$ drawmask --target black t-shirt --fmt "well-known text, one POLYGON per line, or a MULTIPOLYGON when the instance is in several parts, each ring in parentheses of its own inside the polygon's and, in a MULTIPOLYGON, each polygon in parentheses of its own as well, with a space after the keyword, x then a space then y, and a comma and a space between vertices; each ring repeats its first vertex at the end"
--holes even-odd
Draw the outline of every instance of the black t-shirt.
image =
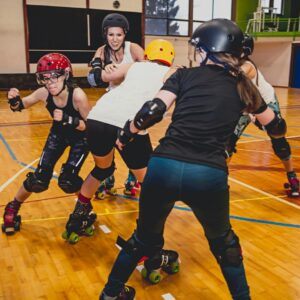
POLYGON ((161 156, 189 162, 203 164, 222 169, 227 171, 227 166, 224 154, 225 147, 225 143, 233 132, 244 106, 237 92, 237 80, 223 68, 215 65, 209 65, 187 69, 180 69, 167 80, 161 89, 169 91, 177 95, 176 103, 172 117, 172 121, 168 128, 165 136, 160 141, 160 145, 155 149, 154 156, 161 156))

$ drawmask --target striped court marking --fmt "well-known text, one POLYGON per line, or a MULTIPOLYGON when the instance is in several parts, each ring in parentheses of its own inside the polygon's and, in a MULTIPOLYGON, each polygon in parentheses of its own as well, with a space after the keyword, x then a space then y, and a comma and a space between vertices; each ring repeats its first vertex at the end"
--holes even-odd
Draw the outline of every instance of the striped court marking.
POLYGON ((282 203, 293 207, 297 209, 300 209, 300 206, 299 206, 295 204, 280 198, 264 191, 242 182, 233 178, 232 179, 229 175, 229 180, 247 188, 257 192, 275 200, 282 203))
POLYGON ((40 159, 38 158, 36 159, 27 165, 16 173, 15 174, 15 175, 8 179, 5 183, 0 186, 0 192, 1 192, 12 182, 22 173, 28 169, 36 162, 40 159))
POLYGON ((106 234, 111 233, 111 230, 105 225, 99 225, 99 228, 106 234))

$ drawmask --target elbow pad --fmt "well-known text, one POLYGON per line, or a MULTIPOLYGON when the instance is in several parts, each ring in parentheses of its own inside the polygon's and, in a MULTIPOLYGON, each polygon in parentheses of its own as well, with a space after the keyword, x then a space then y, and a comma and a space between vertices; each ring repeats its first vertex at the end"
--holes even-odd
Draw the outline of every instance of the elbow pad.
POLYGON ((280 138, 285 136, 287 129, 286 123, 284 119, 279 116, 279 115, 275 113, 275 117, 274 118, 269 124, 265 125, 264 126, 269 136, 275 138, 280 138))
POLYGON ((89 83, 92 87, 97 87, 101 86, 104 82, 103 82, 101 77, 102 71, 103 70, 99 67, 98 67, 91 69, 88 74, 87 79, 89 83))
POLYGON ((137 129, 142 130, 146 129, 161 121, 165 112, 166 112, 166 105, 161 99, 157 98, 153 99, 153 100, 145 102, 141 109, 140 110, 136 115, 134 119, 134 124, 137 129))

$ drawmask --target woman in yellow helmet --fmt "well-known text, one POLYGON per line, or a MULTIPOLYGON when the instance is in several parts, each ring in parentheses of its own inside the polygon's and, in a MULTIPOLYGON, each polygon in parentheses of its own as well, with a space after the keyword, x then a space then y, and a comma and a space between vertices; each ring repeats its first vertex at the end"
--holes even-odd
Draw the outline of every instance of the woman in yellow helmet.
MULTIPOLYGON (((114 160, 114 151, 118 133, 128 119, 132 119, 138 109, 143 103, 152 98, 162 86, 165 78, 170 71, 170 67, 174 58, 174 49, 172 44, 164 40, 153 40, 146 49, 145 53, 147 60, 130 64, 121 64, 114 72, 109 73, 101 68, 101 66, 92 69, 89 74, 88 79, 92 86, 99 86, 103 81, 106 82, 117 79, 124 79, 122 84, 103 95, 89 113, 87 120, 87 136, 89 147, 94 159, 95 166, 84 182, 80 191, 75 209, 66 225, 67 237, 69 239, 72 233, 76 233, 82 231, 82 222, 92 209, 90 201, 98 187, 100 182, 112 175, 115 169, 114 160)), ((144 135, 138 135, 134 141, 120 153, 127 166, 134 174, 139 182, 143 182, 144 177, 152 149, 149 134, 144 135)))

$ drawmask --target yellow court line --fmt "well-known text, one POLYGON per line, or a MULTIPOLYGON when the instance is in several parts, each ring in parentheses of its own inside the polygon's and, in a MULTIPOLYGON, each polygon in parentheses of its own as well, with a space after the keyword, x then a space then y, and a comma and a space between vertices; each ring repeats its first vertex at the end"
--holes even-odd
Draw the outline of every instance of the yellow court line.
MULTIPOLYGON (((67 216, 65 217, 60 217, 44 218, 36 219, 26 220, 22 220, 22 223, 38 222, 43 221, 48 221, 57 220, 66 219, 69 217, 67 216)), ((97 213, 97 216, 114 215, 119 214, 134 213, 140 211, 138 210, 131 210, 127 211, 111 212, 101 213, 97 213)), ((0 221, 3 222, 3 218, 1 218, 0 221)))

